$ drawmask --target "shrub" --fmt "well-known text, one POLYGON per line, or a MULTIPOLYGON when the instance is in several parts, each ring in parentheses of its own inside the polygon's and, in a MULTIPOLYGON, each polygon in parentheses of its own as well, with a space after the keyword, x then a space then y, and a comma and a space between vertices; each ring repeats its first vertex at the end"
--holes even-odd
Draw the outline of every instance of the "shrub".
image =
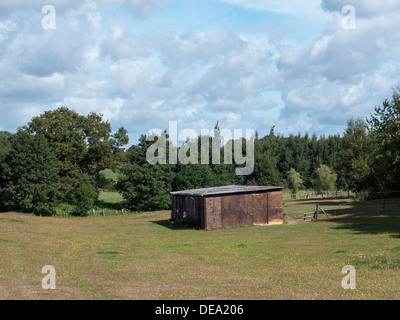
POLYGON ((33 212, 35 215, 42 216, 52 216, 56 214, 56 209, 54 205, 52 204, 40 203, 33 208, 33 212))
POLYGON ((72 203, 74 207, 70 215, 79 216, 84 216, 88 215, 88 211, 92 209, 95 201, 98 197, 98 193, 93 186, 85 184, 79 187, 79 188, 72 192, 71 196, 72 198, 72 203))

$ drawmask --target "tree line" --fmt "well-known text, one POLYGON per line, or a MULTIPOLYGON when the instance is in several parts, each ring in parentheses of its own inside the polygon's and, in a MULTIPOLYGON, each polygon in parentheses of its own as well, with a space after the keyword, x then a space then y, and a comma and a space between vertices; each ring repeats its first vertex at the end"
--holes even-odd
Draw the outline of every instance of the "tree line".
MULTIPOLYGON (((223 158, 225 145, 220 146, 221 162, 217 164, 183 163, 171 164, 149 164, 145 153, 154 142, 146 140, 146 135, 141 135, 137 144, 132 145, 126 153, 121 148, 129 143, 128 132, 122 127, 112 134, 111 124, 103 119, 101 114, 91 113, 85 117, 65 107, 47 111, 33 119, 14 134, 0 131, 0 209, 5 210, 29 211, 39 215, 53 215, 59 203, 67 203, 73 206, 75 215, 85 215, 96 200, 102 188, 112 188, 122 193, 127 208, 136 211, 170 209, 170 191, 236 184, 245 185, 277 185, 289 188, 296 194, 300 189, 328 190, 337 189, 350 190, 372 196, 376 192, 400 190, 400 90, 394 90, 391 99, 385 99, 367 119, 350 119, 343 134, 324 136, 301 134, 285 136, 276 134, 274 127, 269 130, 269 134, 260 138, 257 131, 254 138, 254 169, 251 174, 241 176, 235 175, 235 168, 241 164, 225 164, 223 158), (118 173, 119 178, 117 182, 106 178, 103 172, 106 168, 118 173)), ((243 139, 242 148, 245 153, 247 141, 243 139)), ((178 148, 186 148, 190 141, 178 148)), ((217 122, 215 130, 219 130, 217 122)), ((168 142, 168 134, 164 132, 168 142)), ((172 147, 167 143, 166 148, 172 147)))

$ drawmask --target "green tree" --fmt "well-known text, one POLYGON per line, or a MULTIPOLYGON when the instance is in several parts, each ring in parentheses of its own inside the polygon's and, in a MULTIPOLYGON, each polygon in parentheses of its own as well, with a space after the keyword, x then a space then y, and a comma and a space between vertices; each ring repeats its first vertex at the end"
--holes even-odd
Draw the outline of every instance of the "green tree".
POLYGON ((333 173, 329 167, 325 165, 321 165, 316 171, 316 175, 315 188, 318 191, 330 191, 335 189, 335 187, 337 176, 335 173, 333 173))
POLYGON ((80 115, 74 111, 65 107, 61 107, 57 109, 45 112, 39 116, 33 118, 23 129, 31 134, 42 134, 48 141, 50 146, 57 157, 60 170, 60 176, 63 191, 67 194, 77 189, 80 185, 80 178, 82 174, 86 174, 92 177, 106 168, 113 169, 120 167, 124 154, 120 149, 121 146, 128 143, 127 131, 122 127, 113 136, 111 133, 111 125, 108 121, 104 121, 101 114, 91 113, 86 116, 80 115))
POLYGON ((98 192, 91 183, 84 183, 71 193, 71 202, 74 206, 72 211, 72 215, 77 216, 84 216, 88 215, 88 213, 93 207, 95 201, 98 197, 98 192))
POLYGON ((297 194, 299 190, 303 185, 303 181, 301 178, 299 173, 293 168, 291 168, 287 173, 287 177, 289 182, 289 186, 292 190, 292 194, 295 195, 297 194))
POLYGON ((385 99, 382 106, 375 107, 375 111, 367 121, 372 142, 372 146, 370 151, 374 160, 373 166, 375 175, 373 185, 375 189, 382 190, 400 190, 400 182, 399 178, 400 174, 400 87, 396 90, 393 90, 392 100, 385 99))
POLYGON ((276 154, 275 146, 276 142, 276 138, 273 134, 273 128, 272 128, 269 136, 262 140, 255 141, 254 150, 254 169, 252 173, 248 176, 246 176, 246 183, 253 185, 279 185, 281 180, 280 173, 278 167, 278 158, 276 154))
POLYGON ((357 191, 368 190, 370 183, 370 177, 372 173, 371 168, 370 145, 370 138, 367 131, 367 125, 365 121, 361 119, 350 119, 348 122, 343 139, 342 162, 346 172, 346 181, 348 185, 352 190, 357 191))
POLYGON ((39 209, 43 209, 45 214, 49 214, 53 212, 51 208, 58 198, 59 186, 59 170, 56 158, 44 136, 40 134, 35 135, 31 135, 23 131, 19 131, 11 138, 12 146, 0 168, 0 194, 1 204, 5 209, 12 210, 32 211, 38 214, 42 214, 39 209))
POLYGON ((176 190, 180 190, 202 188, 211 187, 217 185, 217 181, 213 171, 209 165, 205 164, 187 164, 185 165, 179 165, 180 170, 177 173, 174 179, 174 185, 176 190))
POLYGON ((12 146, 11 142, 11 138, 13 135, 12 133, 5 131, 0 131, 0 161, 2 161, 2 160, 9 151, 10 150, 12 146))
POLYGON ((172 175, 171 172, 171 166, 167 164, 151 164, 147 161, 146 156, 147 150, 153 143, 146 140, 146 136, 142 135, 139 139, 139 144, 132 146, 127 153, 128 163, 125 167, 121 168, 121 174, 117 186, 118 189, 122 194, 129 209, 137 211, 146 211, 168 209, 170 206, 170 196, 172 175))

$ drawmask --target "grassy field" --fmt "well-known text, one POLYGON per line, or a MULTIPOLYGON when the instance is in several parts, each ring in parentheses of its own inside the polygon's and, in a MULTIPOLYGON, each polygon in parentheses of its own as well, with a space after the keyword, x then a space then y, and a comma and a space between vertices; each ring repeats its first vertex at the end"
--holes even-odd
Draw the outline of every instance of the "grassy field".
POLYGON ((315 210, 316 200, 288 200, 284 201, 285 224, 265 227, 255 226, 207 231, 188 229, 174 229, 168 221, 169 213, 165 211, 119 216, 72 218, 37 217, 32 215, 13 213, 0 213, 0 299, 400 299, 400 200, 390 200, 385 203, 385 212, 381 201, 355 202, 344 199, 326 199, 317 201, 330 216, 321 215, 317 222, 301 222, 302 213, 315 210), (41 271, 44 265, 53 265, 56 270, 56 290, 42 290, 41 282, 44 275, 41 271), (344 290, 341 285, 344 276, 341 272, 344 265, 353 265, 356 269, 356 290, 344 290))
POLYGON ((117 192, 100 192, 99 199, 101 201, 108 204, 114 204, 119 203, 124 200, 121 194, 117 192))

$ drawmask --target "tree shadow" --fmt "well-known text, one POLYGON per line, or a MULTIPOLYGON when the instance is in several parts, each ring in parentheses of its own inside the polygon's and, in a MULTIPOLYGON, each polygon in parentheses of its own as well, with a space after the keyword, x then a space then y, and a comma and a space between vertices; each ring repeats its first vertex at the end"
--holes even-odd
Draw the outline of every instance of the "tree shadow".
POLYGON ((339 205, 334 209, 325 210, 323 205, 328 205, 328 203, 322 202, 319 203, 322 209, 328 212, 329 218, 322 220, 325 222, 332 222, 338 224, 334 229, 348 230, 356 234, 390 234, 390 237, 396 238, 400 238, 400 199, 382 200, 374 200, 368 201, 347 203, 345 209, 339 205))
POLYGON ((318 204, 328 206, 334 206, 343 204, 347 204, 349 203, 348 201, 353 199, 349 198, 341 198, 337 197, 339 198, 322 199, 324 198, 318 199, 317 199, 292 200, 294 204, 296 200, 302 203, 296 203, 296 205, 303 206, 316 205, 318 204))

